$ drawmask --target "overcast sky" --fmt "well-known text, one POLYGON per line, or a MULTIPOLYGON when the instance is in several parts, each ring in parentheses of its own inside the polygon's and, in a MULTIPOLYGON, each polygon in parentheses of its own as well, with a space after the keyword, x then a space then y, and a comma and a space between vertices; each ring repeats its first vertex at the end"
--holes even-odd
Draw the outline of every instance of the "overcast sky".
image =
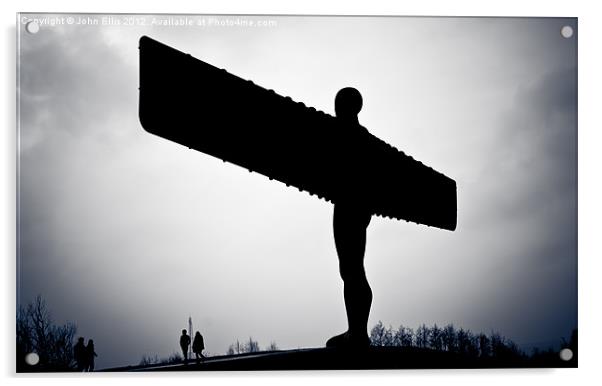
MULTIPOLYGON (((28 34, 20 25, 19 242, 18 297, 22 305, 42 293, 58 322, 74 321, 79 335, 96 340, 97 368, 138 363, 142 354, 164 357, 178 350, 178 337, 189 316, 204 335, 208 353, 223 354, 231 343, 253 336, 263 348, 273 341, 281 348, 316 347, 347 328, 333 236, 332 205, 274 181, 144 132, 138 120, 138 39, 144 34, 272 90, 334 115, 334 96, 341 87, 352 86, 361 91, 365 102, 358 120, 373 134, 456 180, 458 188, 458 228, 453 232, 374 217, 368 229, 366 270, 375 295, 369 325, 381 320, 386 325, 453 324, 479 333, 495 330, 525 347, 555 345, 577 325, 577 175, 576 19, 317 17, 189 17, 197 26, 151 26, 152 20, 170 22, 166 16, 144 16, 134 20, 139 26, 111 25, 43 25, 37 34, 28 34), (268 22, 262 27, 209 25, 238 19, 268 22), (572 25, 576 35, 565 39, 560 32, 563 25, 572 25)), ((55 15, 26 15, 51 21, 55 15)), ((89 18, 85 15, 72 15, 73 23, 89 18)))

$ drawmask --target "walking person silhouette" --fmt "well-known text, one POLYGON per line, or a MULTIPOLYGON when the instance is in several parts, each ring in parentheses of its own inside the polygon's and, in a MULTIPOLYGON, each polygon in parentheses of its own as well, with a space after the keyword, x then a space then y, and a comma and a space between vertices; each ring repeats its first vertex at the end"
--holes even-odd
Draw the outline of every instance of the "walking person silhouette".
POLYGON ((184 359, 184 363, 187 364, 188 362, 188 349, 190 345, 191 341, 190 337, 191 336, 187 335, 187 331, 188 330, 184 329, 182 330, 182 334, 180 337, 180 346, 182 350, 184 359))
MULTIPOLYGON (((349 348, 366 348, 371 344, 367 332, 367 326, 372 300, 372 292, 365 273, 364 264, 364 256, 366 244, 366 231, 371 219, 371 213, 365 199, 365 193, 367 186, 356 185, 353 181, 362 181, 356 174, 365 173, 367 160, 361 158, 361 153, 357 152, 360 148, 358 141, 342 138, 341 144, 347 148, 342 151, 355 152, 352 158, 357 160, 354 165, 347 165, 348 173, 342 177, 334 203, 333 228, 336 249, 339 261, 339 271, 344 284, 344 298, 348 327, 347 331, 331 338, 326 343, 326 347, 349 348)), ((335 97, 335 112, 337 117, 345 127, 362 132, 368 133, 366 129, 360 125, 357 116, 362 107, 362 98, 360 92, 354 88, 348 87, 340 90, 335 97)))
POLYGON ((86 355, 86 348, 84 342, 84 337, 79 337, 77 342, 73 348, 73 354, 75 362, 77 367, 77 371, 81 372, 85 371, 87 366, 86 355))
POLYGON ((90 338, 86 347, 85 346, 86 367, 86 371, 91 372, 93 372, 95 367, 95 359, 98 355, 95 351, 94 345, 94 341, 90 338))
POLYGON ((192 347, 192 351, 194 352, 196 359, 197 364, 201 360, 199 359, 203 359, 207 358, 202 354, 202 352, 205 348, 203 336, 201 335, 199 331, 197 331, 194 338, 192 347))

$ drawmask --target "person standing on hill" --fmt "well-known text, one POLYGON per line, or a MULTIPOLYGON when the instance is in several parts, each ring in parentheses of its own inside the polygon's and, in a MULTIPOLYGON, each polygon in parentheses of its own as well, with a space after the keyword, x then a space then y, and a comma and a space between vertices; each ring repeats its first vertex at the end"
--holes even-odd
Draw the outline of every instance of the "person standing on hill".
POLYGON ((81 372, 85 370, 86 366, 86 348, 84 342, 84 337, 79 337, 78 342, 74 345, 73 350, 73 354, 75 362, 77 367, 77 371, 81 372))
POLYGON ((188 349, 190 345, 191 341, 190 337, 191 336, 187 335, 187 331, 188 330, 184 329, 182 330, 182 334, 180 337, 180 346, 182 350, 184 359, 184 362, 187 363, 188 361, 188 349))
POLYGON ((90 372, 94 371, 95 365, 95 359, 93 358, 97 357, 97 352, 96 354, 94 346, 94 342, 91 338, 85 348, 86 367, 86 371, 90 372))
POLYGON ((197 364, 201 359, 203 359, 207 358, 202 354, 202 352, 205 348, 203 336, 201 335, 199 331, 197 331, 195 335, 192 347, 192 349, 196 357, 197 364))

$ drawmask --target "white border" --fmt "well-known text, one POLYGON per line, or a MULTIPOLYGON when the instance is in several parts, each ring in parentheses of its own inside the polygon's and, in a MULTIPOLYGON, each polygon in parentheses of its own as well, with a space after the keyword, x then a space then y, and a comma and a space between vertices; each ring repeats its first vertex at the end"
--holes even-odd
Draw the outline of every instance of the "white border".
POLYGON ((27 384, 41 381, 47 384, 78 384, 83 380, 81 376, 49 376, 14 376, 15 245, 15 177, 16 173, 15 86, 15 28, 16 12, 79 12, 184 13, 291 14, 335 14, 487 16, 550 16, 579 17, 579 238, 579 369, 553 370, 485 370, 352 372, 303 372, 237 373, 134 375, 94 375, 86 380, 94 384, 105 384, 109 377, 111 382, 151 385, 164 383, 174 377, 179 383, 198 382, 210 382, 214 384, 304 384, 308 383, 387 384, 406 382, 412 385, 418 381, 425 384, 469 384, 506 385, 510 383, 542 383, 555 385, 590 384, 602 379, 598 372, 601 342, 602 321, 600 317, 600 263, 602 256, 599 240, 602 234, 596 220, 602 215, 599 202, 602 195, 599 170, 601 149, 600 132, 602 128, 600 113, 602 101, 599 95, 602 86, 599 73, 602 66, 600 44, 602 19, 594 1, 579 1, 575 0, 535 2, 523 0, 489 1, 407 1, 403 2, 371 0, 367 1, 338 1, 310 0, 289 2, 273 0, 233 1, 215 0, 203 1, 153 0, 126 3, 122 0, 109 0, 86 2, 72 0, 34 1, 3 0, 0 4, 1 9, 3 53, 2 72, 4 89, 1 95, 0 107, 5 123, 0 142, 0 177, 3 185, 0 191, 3 218, 0 235, 0 245, 3 249, 2 291, 0 341, 0 371, 4 384, 27 384))

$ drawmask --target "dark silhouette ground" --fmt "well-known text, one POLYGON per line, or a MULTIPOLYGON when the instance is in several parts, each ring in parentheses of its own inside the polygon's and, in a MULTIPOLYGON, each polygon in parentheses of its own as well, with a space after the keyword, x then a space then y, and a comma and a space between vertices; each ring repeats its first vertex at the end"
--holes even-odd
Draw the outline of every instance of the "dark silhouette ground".
POLYGON ((211 357, 199 364, 193 362, 186 365, 182 363, 169 365, 131 366, 102 370, 106 371, 238 371, 269 370, 359 370, 408 369, 467 369, 490 368, 544 368, 577 367, 576 359, 564 363, 557 354, 549 357, 544 361, 534 361, 529 358, 502 359, 496 358, 477 358, 455 353, 426 349, 403 347, 371 347, 362 353, 354 352, 342 352, 335 349, 325 348, 317 348, 250 353, 228 356, 229 355, 211 357))

